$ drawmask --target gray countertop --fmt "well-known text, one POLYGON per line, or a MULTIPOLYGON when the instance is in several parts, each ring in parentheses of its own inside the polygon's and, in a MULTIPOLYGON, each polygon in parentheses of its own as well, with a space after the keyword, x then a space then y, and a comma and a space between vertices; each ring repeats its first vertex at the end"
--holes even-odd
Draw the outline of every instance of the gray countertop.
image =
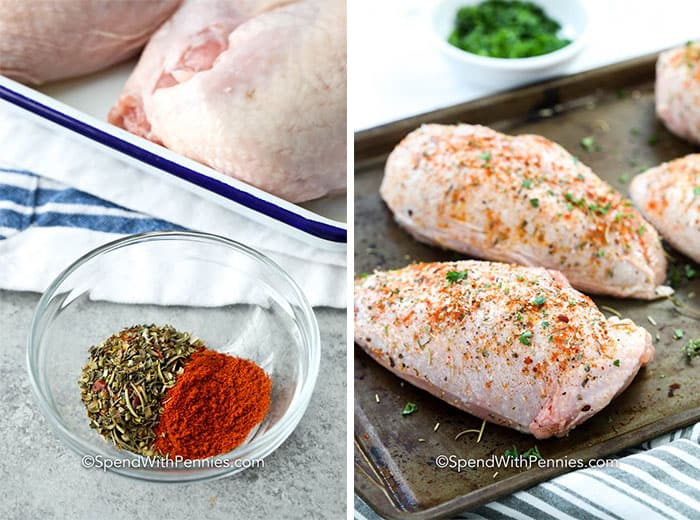
POLYGON ((0 506, 2 517, 12 519, 41 518, 47 520, 55 518, 89 519, 102 518, 278 518, 344 518, 346 497, 346 316, 345 310, 316 309, 323 347, 320 374, 312 400, 298 427, 282 446, 265 460, 264 468, 250 469, 232 477, 204 483, 169 485, 137 481, 107 472, 82 468, 79 456, 64 446, 51 430, 38 408, 28 380, 25 359, 25 344, 29 323, 39 296, 32 293, 0 291, 0 399, 0 506))

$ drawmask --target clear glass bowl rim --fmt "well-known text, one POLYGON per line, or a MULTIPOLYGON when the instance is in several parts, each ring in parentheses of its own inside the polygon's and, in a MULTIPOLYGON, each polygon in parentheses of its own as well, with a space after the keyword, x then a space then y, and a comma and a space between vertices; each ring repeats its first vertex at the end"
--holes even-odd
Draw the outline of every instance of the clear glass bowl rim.
MULTIPOLYGON (((194 231, 159 231, 130 235, 105 244, 87 253, 75 261, 59 274, 42 295, 34 311, 27 340, 26 360, 32 389, 42 412, 57 435, 78 455, 114 459, 113 455, 100 451, 90 443, 74 435, 61 421, 44 394, 35 357, 38 353, 37 337, 39 325, 49 303, 62 283, 72 274, 89 261, 101 255, 130 245, 153 240, 180 240, 202 242, 228 247, 268 267, 288 285, 297 299, 302 312, 303 322, 299 324, 305 332, 306 341, 304 347, 307 371, 303 376, 301 387, 294 397, 283 417, 271 428, 248 444, 243 445, 231 452, 210 459, 230 460, 232 453, 239 460, 261 460, 278 448, 294 430, 308 407, 319 372, 321 347, 318 325, 312 308, 303 292, 293 278, 276 263, 263 254, 239 242, 217 235, 194 231)), ((217 479, 239 472, 246 468, 231 466, 220 468, 210 468, 191 473, 180 469, 173 471, 145 472, 138 468, 122 467, 109 468, 116 473, 141 480, 164 482, 190 482, 217 479)), ((137 459, 141 456, 123 450, 123 458, 137 459)))

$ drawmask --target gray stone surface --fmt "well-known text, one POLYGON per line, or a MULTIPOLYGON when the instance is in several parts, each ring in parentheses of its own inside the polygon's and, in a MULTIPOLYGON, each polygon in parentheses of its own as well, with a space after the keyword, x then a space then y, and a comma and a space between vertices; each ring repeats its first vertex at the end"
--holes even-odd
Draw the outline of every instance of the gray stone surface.
POLYGON ((344 310, 316 309, 324 350, 318 382, 310 405, 299 426, 280 448, 266 459, 264 468, 247 470, 237 475, 211 482, 188 484, 157 484, 138 481, 99 470, 88 470, 81 467, 80 457, 63 445, 50 428, 39 410, 29 384, 25 360, 25 344, 29 323, 38 298, 36 294, 0 291, 0 471, 0 517, 7 519, 41 518, 45 520, 54 519, 218 518, 344 518, 346 497, 346 322, 344 310))

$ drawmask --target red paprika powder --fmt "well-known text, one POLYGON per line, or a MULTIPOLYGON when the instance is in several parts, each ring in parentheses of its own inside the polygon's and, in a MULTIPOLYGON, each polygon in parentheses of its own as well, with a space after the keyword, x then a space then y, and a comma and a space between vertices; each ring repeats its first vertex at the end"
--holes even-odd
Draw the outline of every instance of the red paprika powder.
POLYGON ((157 438, 154 446, 157 451, 172 458, 179 455, 187 459, 205 458, 230 451, 243 442, 254 427, 262 421, 270 405, 272 383, 268 375, 252 361, 206 349, 193 354, 176 381, 175 385, 166 394, 163 411, 156 429, 157 438))

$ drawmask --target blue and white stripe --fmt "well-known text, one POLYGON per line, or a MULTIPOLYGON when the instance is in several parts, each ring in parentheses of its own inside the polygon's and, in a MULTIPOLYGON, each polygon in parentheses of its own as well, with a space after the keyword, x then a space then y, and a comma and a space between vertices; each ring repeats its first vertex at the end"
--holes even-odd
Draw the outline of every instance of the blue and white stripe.
POLYGON ((8 238, 31 227, 68 227, 108 233, 125 234, 164 230, 178 230, 182 228, 169 222, 138 213, 91 195, 39 176, 29 171, 10 168, 0 168, 0 240, 8 238))

